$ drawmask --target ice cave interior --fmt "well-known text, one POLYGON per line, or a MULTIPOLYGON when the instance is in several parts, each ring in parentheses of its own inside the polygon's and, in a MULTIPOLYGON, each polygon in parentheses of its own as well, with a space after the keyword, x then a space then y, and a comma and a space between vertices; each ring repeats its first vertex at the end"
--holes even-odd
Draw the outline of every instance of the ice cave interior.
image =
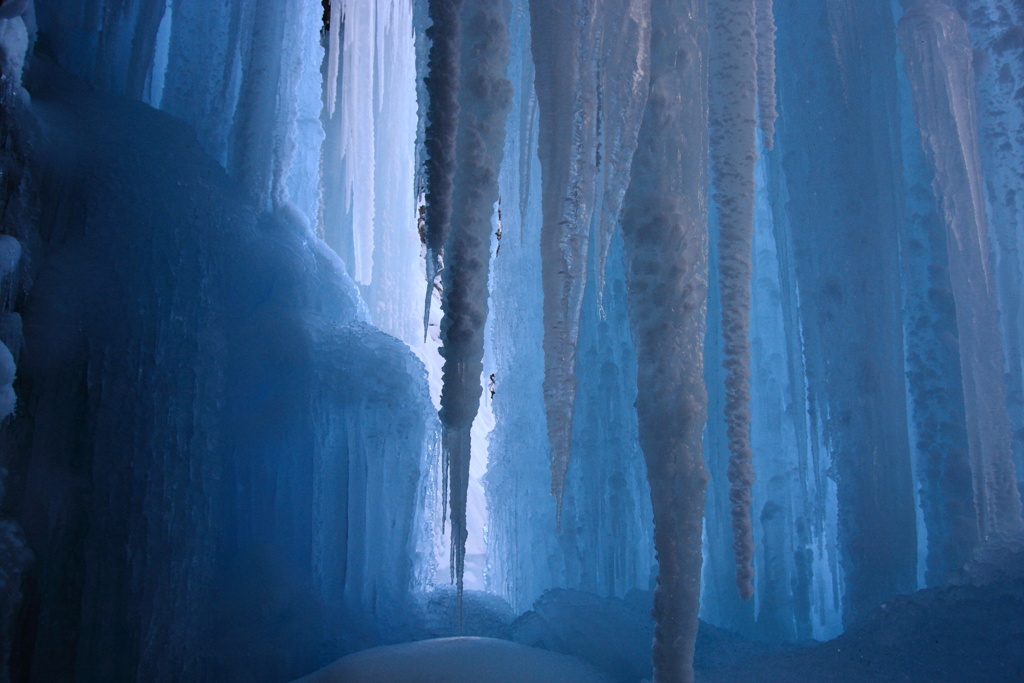
POLYGON ((439 682, 1024 681, 1024 4, 1009 0, 0 0, 0 682, 439 682))

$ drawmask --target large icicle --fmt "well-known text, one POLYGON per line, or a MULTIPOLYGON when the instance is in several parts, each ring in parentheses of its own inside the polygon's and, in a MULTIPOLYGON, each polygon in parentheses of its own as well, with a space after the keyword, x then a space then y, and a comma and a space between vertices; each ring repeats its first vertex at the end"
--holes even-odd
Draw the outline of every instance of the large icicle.
POLYGON ((754 171, 756 152, 757 48, 754 0, 715 0, 711 3, 710 108, 711 152, 714 194, 719 220, 719 262, 726 396, 724 405, 730 456, 728 472, 736 570, 736 581, 741 597, 748 600, 753 594, 753 559, 754 547, 751 511, 753 474, 750 435, 750 317, 754 196, 754 171))
POLYGON ((777 117, 775 87, 775 40, 776 28, 774 19, 773 0, 755 0, 756 12, 758 112, 764 140, 764 147, 768 150, 772 150, 774 145, 775 123, 777 117))
POLYGON ((958 0, 954 4, 968 24, 972 44, 975 48, 973 64, 977 85, 979 148, 987 193, 989 225, 1005 355, 1008 403, 1013 434, 1013 448, 1019 488, 1024 484, 1024 332, 1024 236, 1024 100, 1019 91, 1024 82, 1024 60, 1021 56, 1021 28, 1024 24, 1024 3, 995 0, 958 0))
POLYGON ((544 396, 548 433, 551 446, 552 493, 556 501, 556 516, 560 518, 564 485, 570 454, 576 387, 576 352, 587 265, 596 176, 597 84, 592 72, 595 27, 594 14, 601 4, 592 0, 530 0, 532 48, 539 113, 538 151, 542 172, 542 204, 543 220, 541 236, 545 367, 544 396))
POLYGON ((337 108, 342 121, 342 135, 340 141, 340 154, 350 159, 345 175, 346 211, 352 215, 353 263, 349 265, 353 278, 360 284, 367 285, 371 283, 373 274, 375 183, 374 151, 375 147, 374 105, 376 41, 371 38, 377 34, 378 11, 377 3, 364 0, 341 0, 342 29, 346 34, 363 37, 355 40, 345 40, 341 48, 341 90, 338 96, 337 108))
POLYGON ((705 0, 652 0, 651 70, 650 91, 624 205, 622 225, 627 270, 626 276, 630 322, 637 351, 637 409, 640 441, 647 465, 655 524, 655 543, 659 572, 652 613, 656 620, 653 652, 655 683, 688 682, 694 679, 692 664, 697 629, 702 558, 702 527, 707 476, 702 454, 702 436, 706 415, 707 396, 703 379, 703 351, 706 322, 707 274, 707 182, 708 152, 706 91, 708 86, 706 8, 705 0))
POLYGON ((444 359, 440 417, 443 429, 442 444, 448 467, 451 529, 451 567, 461 601, 467 532, 466 513, 470 452, 470 431, 480 404, 485 322, 487 318, 491 220, 498 194, 498 174, 503 154, 506 117, 511 103, 511 86, 504 76, 509 48, 503 0, 473 0, 461 9, 461 78, 458 95, 460 105, 455 155, 456 160, 450 234, 445 244, 446 264, 442 272, 443 290, 441 332, 444 359))
POLYGON ((462 0, 430 0, 428 7, 432 24, 425 32, 431 42, 428 65, 429 75, 424 79, 428 98, 424 144, 425 207, 424 214, 424 241, 426 249, 426 268, 427 278, 424 311, 424 335, 427 334, 430 306, 436 278, 440 270, 442 252, 451 228, 456 141, 459 117, 459 10, 462 0))
POLYGON ((650 0, 629 0, 628 3, 605 3, 602 40, 599 58, 600 115, 601 123, 598 134, 599 152, 598 168, 601 191, 598 225, 598 251, 596 269, 597 306, 600 316, 604 319, 604 294, 606 279, 606 269, 612 238, 619 220, 647 95, 650 48, 650 0))
POLYGON ((948 235, 950 277, 956 306, 969 448, 972 464, 979 528, 982 537, 1021 529, 1021 501, 1011 454, 1011 430, 1003 375, 1004 369, 994 279, 990 264, 984 189, 978 147, 972 63, 973 51, 965 23, 951 6, 932 0, 920 0, 909 8, 899 24, 900 41, 913 94, 915 112, 926 157, 935 175, 933 184, 948 235))

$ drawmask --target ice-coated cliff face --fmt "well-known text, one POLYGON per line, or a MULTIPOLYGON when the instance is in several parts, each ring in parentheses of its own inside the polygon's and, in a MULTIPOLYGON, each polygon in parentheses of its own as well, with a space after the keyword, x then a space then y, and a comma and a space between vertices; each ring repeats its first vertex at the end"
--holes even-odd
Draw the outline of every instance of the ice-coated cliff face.
MULTIPOLYGON (((987 595, 947 584, 1002 578, 999 601, 1012 613, 1021 534, 1021 160, 1024 15, 1008 0, 7 0, 0 3, 0 680, 293 680, 356 650, 402 641, 466 634, 509 639, 579 657, 617 680, 719 680, 811 670, 848 675, 821 662, 873 637, 911 648, 905 627, 950 601, 987 595), (772 661, 770 643, 839 637, 843 639, 772 661)), ((945 626, 940 613, 917 668, 938 671, 945 626)), ((853 669, 896 655, 876 645, 853 669)))

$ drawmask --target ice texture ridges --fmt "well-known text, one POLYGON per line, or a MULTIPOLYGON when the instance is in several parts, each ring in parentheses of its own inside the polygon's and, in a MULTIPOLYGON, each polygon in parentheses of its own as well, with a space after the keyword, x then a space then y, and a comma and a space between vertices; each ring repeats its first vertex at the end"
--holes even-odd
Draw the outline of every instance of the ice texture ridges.
POLYGON ((756 160, 757 51, 755 13, 755 3, 750 0, 716 0, 710 4, 711 23, 710 90, 709 97, 713 196, 718 210, 719 232, 719 280, 726 375, 725 419, 731 456, 728 470, 736 568, 736 583, 741 596, 747 600, 753 596, 753 564, 754 544, 751 514, 753 471, 750 437, 750 318, 751 258, 754 224, 754 167, 756 160))
POLYGON ((640 443, 647 464, 654 518, 654 537, 659 571, 653 609, 656 624, 653 648, 654 680, 661 683, 693 680, 693 659, 699 601, 704 494, 708 476, 702 456, 702 433, 705 421, 707 396, 703 380, 703 348, 706 325, 707 269, 708 66, 707 5, 700 0, 677 2, 654 0, 651 6, 652 37, 650 90, 633 161, 633 175, 625 198, 622 225, 627 267, 626 279, 630 322, 637 353, 637 409, 640 443))
POLYGON ((900 22, 900 36, 925 156, 934 175, 933 185, 948 237, 950 278, 957 311, 961 370, 978 527, 981 538, 1016 531, 1021 527, 1021 500, 1011 451, 1009 414, 1007 410, 1002 347, 998 319, 996 284, 990 262, 985 196, 977 136, 977 118, 974 95, 973 50, 966 25, 954 8, 933 0, 920 0, 909 7, 900 22))

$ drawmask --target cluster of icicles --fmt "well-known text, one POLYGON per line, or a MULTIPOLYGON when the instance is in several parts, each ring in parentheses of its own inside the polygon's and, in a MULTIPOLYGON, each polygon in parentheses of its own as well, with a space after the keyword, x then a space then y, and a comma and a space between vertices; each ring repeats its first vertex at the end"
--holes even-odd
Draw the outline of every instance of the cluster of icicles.
MULTIPOLYGON (((760 119, 766 145, 771 146, 775 117, 773 0, 529 0, 539 119, 538 152, 542 170, 542 259, 545 374, 543 389, 551 454, 552 491, 559 517, 569 460, 576 389, 576 354, 592 230, 597 249, 595 277, 601 293, 612 234, 621 224, 625 250, 631 328, 637 347, 639 436, 649 471, 660 574, 654 609, 658 624, 654 652, 656 680, 690 680, 697 616, 701 551, 700 528, 706 482, 701 440, 706 408, 702 351, 706 326, 707 167, 712 169, 720 226, 722 315, 726 358, 726 415, 731 453, 729 472, 739 594, 752 596, 752 566, 749 320, 756 128, 760 119), (685 68, 675 66, 679 52, 686 53, 685 68), (690 135, 693 130, 711 130, 710 137, 690 135)), ((421 102, 426 270, 425 327, 433 290, 442 290, 441 350, 444 359, 440 417, 447 503, 450 507, 452 578, 462 599, 471 427, 480 405, 490 258, 490 235, 512 86, 505 78, 509 47, 503 0, 429 0, 427 102, 421 102)), ((329 84, 335 83, 340 54, 339 30, 329 36, 329 84)), ((331 26, 343 22, 347 0, 331 0, 331 26)))

